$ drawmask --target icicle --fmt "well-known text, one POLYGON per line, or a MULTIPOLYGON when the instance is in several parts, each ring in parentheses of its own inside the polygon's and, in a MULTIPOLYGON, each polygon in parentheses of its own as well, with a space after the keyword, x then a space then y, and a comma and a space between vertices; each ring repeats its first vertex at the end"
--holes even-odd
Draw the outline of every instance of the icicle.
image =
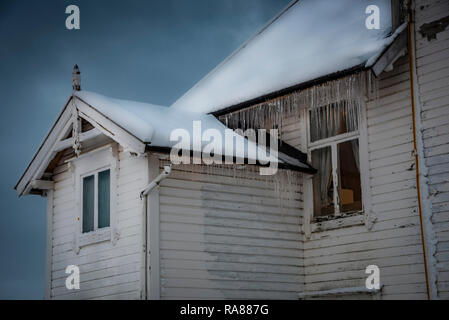
POLYGON ((279 169, 276 175, 271 176, 268 178, 264 176, 265 184, 272 185, 274 197, 276 200, 279 211, 282 214, 289 209, 297 207, 296 206, 295 202, 300 200, 299 199, 300 186, 299 181, 299 173, 289 170, 279 169))
MULTIPOLYGON (((337 102, 346 101, 345 109, 348 113, 352 113, 356 105, 361 105, 366 95, 378 97, 378 89, 377 80, 371 74, 371 72, 361 72, 343 78, 331 81, 300 91, 296 91, 286 95, 225 115, 220 117, 220 120, 229 127, 233 129, 239 128, 243 130, 265 128, 265 129, 278 128, 281 138, 282 136, 283 121, 289 117, 299 117, 300 109, 305 108, 316 109, 323 106, 337 104, 337 102)), ((326 114, 317 113, 312 115, 315 119, 324 118, 326 114)), ((328 125, 336 125, 335 117, 327 118, 334 121, 328 125)))

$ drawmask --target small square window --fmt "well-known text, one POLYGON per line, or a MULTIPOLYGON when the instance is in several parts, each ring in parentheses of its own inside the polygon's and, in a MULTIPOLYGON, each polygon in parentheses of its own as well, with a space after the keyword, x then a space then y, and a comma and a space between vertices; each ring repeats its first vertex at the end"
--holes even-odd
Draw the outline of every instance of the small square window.
POLYGON ((108 227, 110 226, 110 168, 82 178, 82 232, 85 233, 108 227))

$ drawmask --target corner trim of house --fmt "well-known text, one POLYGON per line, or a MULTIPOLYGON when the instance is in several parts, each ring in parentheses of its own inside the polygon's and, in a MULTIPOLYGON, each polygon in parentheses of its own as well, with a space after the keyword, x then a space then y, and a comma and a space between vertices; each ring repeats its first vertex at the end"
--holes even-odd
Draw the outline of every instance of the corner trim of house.
POLYGON ((408 7, 409 20, 408 33, 410 85, 411 93, 411 102, 413 127, 414 149, 415 165, 417 185, 418 208, 420 216, 420 220, 423 244, 423 249, 428 295, 429 300, 434 299, 438 299, 437 274, 437 260, 435 256, 437 249, 436 248, 438 241, 432 220, 432 204, 429 198, 430 195, 427 176, 428 172, 424 156, 424 147, 422 131, 421 104, 418 83, 418 77, 416 65, 415 28, 415 24, 413 18, 415 1, 409 0, 408 7))
POLYGON ((46 206, 46 221, 47 219, 46 226, 47 230, 46 231, 47 235, 46 240, 46 259, 45 280, 45 295, 44 297, 46 300, 51 299, 51 289, 52 281, 51 277, 52 263, 52 251, 53 223, 53 188, 45 191, 47 203, 46 206))
MULTIPOLYGON (((159 187, 155 187, 151 192, 146 195, 147 199, 147 247, 147 290, 149 291, 146 295, 147 298, 151 300, 159 300, 160 298, 161 285, 160 280, 160 219, 159 196, 159 187)), ((159 174, 159 157, 154 154, 148 157, 149 161, 149 175, 152 179, 159 174)))

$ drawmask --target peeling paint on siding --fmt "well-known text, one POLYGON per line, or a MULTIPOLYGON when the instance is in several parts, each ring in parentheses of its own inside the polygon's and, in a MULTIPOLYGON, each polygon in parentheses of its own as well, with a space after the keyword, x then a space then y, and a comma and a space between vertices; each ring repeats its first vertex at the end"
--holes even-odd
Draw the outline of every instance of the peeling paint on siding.
POLYGON ((433 40, 431 39, 436 39, 436 35, 441 32, 444 31, 449 24, 449 16, 440 19, 432 22, 423 24, 419 27, 419 31, 423 37, 427 37, 428 41, 433 40))

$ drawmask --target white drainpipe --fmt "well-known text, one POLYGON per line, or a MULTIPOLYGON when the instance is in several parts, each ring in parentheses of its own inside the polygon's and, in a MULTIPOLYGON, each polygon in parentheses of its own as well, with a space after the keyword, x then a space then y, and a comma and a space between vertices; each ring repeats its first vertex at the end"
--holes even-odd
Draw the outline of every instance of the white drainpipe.
MULTIPOLYGON (((166 178, 170 175, 171 171, 171 165, 166 165, 168 166, 164 166, 164 170, 143 189, 140 194, 140 199, 146 198, 144 202, 143 208, 143 225, 144 223, 143 234, 144 250, 145 254, 144 259, 144 265, 145 269, 144 276, 144 292, 141 292, 141 298, 146 299, 152 298, 149 296, 147 296, 148 289, 148 274, 149 266, 148 255, 151 251, 148 241, 148 219, 150 204, 150 197, 147 197, 150 192, 157 186, 166 178)), ((158 300, 159 296, 159 288, 156 295, 158 300)), ((158 260, 158 254, 154 257, 158 260)), ((153 255, 157 253, 154 251, 153 255)), ((159 222, 154 221, 158 224, 159 222)))
POLYGON ((171 171, 171 165, 166 165, 168 166, 164 166, 164 170, 152 181, 141 191, 140 196, 142 198, 148 194, 152 189, 160 184, 160 182, 170 175, 171 171))

